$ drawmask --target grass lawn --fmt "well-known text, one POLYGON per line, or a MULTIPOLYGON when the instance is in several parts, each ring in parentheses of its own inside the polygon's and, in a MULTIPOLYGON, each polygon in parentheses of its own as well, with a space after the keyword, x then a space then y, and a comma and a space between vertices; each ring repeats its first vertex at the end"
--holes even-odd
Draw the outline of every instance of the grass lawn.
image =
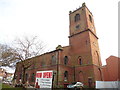
POLYGON ((24 90, 21 88, 15 88, 7 84, 2 84, 2 90, 24 90))
POLYGON ((6 84, 2 84, 2 88, 13 88, 11 86, 6 84))

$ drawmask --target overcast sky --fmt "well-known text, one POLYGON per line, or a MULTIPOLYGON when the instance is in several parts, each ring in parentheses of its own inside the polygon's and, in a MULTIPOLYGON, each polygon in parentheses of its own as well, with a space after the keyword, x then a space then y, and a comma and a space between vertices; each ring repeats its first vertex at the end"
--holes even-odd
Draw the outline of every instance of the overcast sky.
POLYGON ((103 64, 105 64, 105 59, 109 57, 111 55, 118 56, 118 1, 120 0, 0 0, 0 43, 12 43, 12 42, 16 37, 29 36, 39 36, 39 37, 47 46, 46 51, 50 51, 55 49, 57 45, 67 46, 69 43, 68 37, 69 35, 69 11, 73 11, 82 6, 82 3, 85 2, 87 7, 89 8, 92 13, 94 17, 95 27, 96 27, 97 35, 99 38, 99 44, 101 56, 101 61, 102 59, 103 64))

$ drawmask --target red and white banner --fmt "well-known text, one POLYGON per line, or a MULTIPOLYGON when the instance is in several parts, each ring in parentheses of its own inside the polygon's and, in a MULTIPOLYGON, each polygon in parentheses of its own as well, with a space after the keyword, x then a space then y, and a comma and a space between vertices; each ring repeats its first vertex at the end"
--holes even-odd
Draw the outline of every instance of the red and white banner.
POLYGON ((52 81, 53 75, 53 71, 37 71, 36 74, 36 80, 35 84, 36 88, 52 88, 52 81))

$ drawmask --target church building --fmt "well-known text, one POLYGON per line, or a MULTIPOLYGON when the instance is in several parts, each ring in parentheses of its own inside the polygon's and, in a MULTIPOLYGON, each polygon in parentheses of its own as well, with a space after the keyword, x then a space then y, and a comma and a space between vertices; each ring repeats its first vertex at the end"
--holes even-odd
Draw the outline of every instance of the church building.
MULTIPOLYGON (((33 85, 34 87, 35 82, 35 78, 37 70, 38 71, 44 71, 51 70, 54 72, 53 75, 53 87, 56 88, 65 88, 67 85, 72 83, 73 82, 81 82, 83 83, 85 87, 95 87, 95 81, 101 81, 103 80, 102 76, 102 72, 101 68, 102 66, 101 62, 100 53, 98 42, 98 38, 96 34, 96 30, 95 28, 93 16, 92 14, 85 4, 84 2, 81 7, 76 10, 72 11, 69 12, 69 46, 62 47, 61 45, 58 45, 58 47, 56 47, 56 50, 45 53, 39 56, 34 57, 24 61, 26 62, 24 63, 31 62, 29 61, 34 62, 25 72, 25 81, 28 81, 30 85, 33 85)), ((21 62, 19 62, 18 64, 17 62, 16 68, 15 75, 17 83, 19 83, 19 81, 22 77, 22 69, 21 62)))

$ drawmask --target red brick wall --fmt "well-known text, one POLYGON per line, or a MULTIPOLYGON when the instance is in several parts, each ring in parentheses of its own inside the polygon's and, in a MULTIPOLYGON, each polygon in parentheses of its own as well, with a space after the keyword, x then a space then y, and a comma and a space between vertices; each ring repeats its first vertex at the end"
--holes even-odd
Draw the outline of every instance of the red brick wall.
POLYGON ((120 58, 114 56, 110 56, 110 57, 106 59, 106 66, 103 67, 103 71, 104 81, 115 81, 120 80, 119 76, 118 76, 120 72, 118 66, 120 58))
MULTIPOLYGON (((94 25, 94 21, 90 22, 89 17, 90 14, 92 18, 93 21, 93 17, 92 14, 88 9, 86 6, 82 6, 82 7, 75 11, 71 13, 70 12, 69 18, 70 16, 70 27, 69 46, 63 47, 62 48, 64 49, 60 50, 55 50, 36 57, 29 59, 34 61, 33 65, 26 70, 26 74, 27 73, 30 75, 33 73, 36 73, 36 71, 51 70, 52 70, 57 73, 55 75, 55 80, 53 83, 56 85, 61 85, 68 84, 75 81, 81 81, 86 85, 88 85, 88 80, 92 79, 92 86, 94 86, 95 79, 96 80, 100 80, 100 73, 98 69, 99 67, 100 69, 101 62, 99 50, 97 39, 96 32, 94 25), (74 17, 77 13, 79 13, 81 17, 79 22, 74 22, 74 17), (51 58, 54 54, 56 57, 56 63, 53 65, 52 66, 51 58), (67 71, 68 71, 68 80, 66 81, 64 81, 64 72, 67 71), (64 63, 64 57, 67 56, 68 58, 68 63, 66 66, 64 63), (75 30, 76 25, 80 24, 80 28, 79 30, 75 30), (79 57, 81 57, 82 62, 81 66, 78 60, 79 57), (98 56, 97 57, 96 51, 98 52, 98 56), (93 41, 96 44, 94 45, 93 46, 93 41), (94 29, 94 31, 91 30, 94 29)), ((21 70, 16 69, 16 75, 18 75, 22 72, 18 72, 21 70)), ((17 67, 18 68, 22 68, 19 64, 17 67)), ((29 82, 31 79, 29 76, 29 82)), ((33 84, 33 82, 31 82, 29 83, 33 84)), ((17 80, 19 79, 18 77, 17 80)), ((26 60, 25 62, 27 62, 26 60)))
POLYGON ((77 77, 75 79, 76 79, 76 81, 80 81, 84 83, 84 85, 88 85, 88 78, 91 77, 93 82, 94 82, 94 71, 93 71, 93 65, 88 65, 88 66, 86 65, 85 67, 83 64, 82 66, 77 66, 75 70, 75 76, 77 77), (79 74, 82 73, 83 75, 81 79, 79 74), (82 80, 79 80, 82 79, 82 80), (80 79, 79 78, 80 78, 80 79), (83 81, 82 81, 83 80, 83 81))

